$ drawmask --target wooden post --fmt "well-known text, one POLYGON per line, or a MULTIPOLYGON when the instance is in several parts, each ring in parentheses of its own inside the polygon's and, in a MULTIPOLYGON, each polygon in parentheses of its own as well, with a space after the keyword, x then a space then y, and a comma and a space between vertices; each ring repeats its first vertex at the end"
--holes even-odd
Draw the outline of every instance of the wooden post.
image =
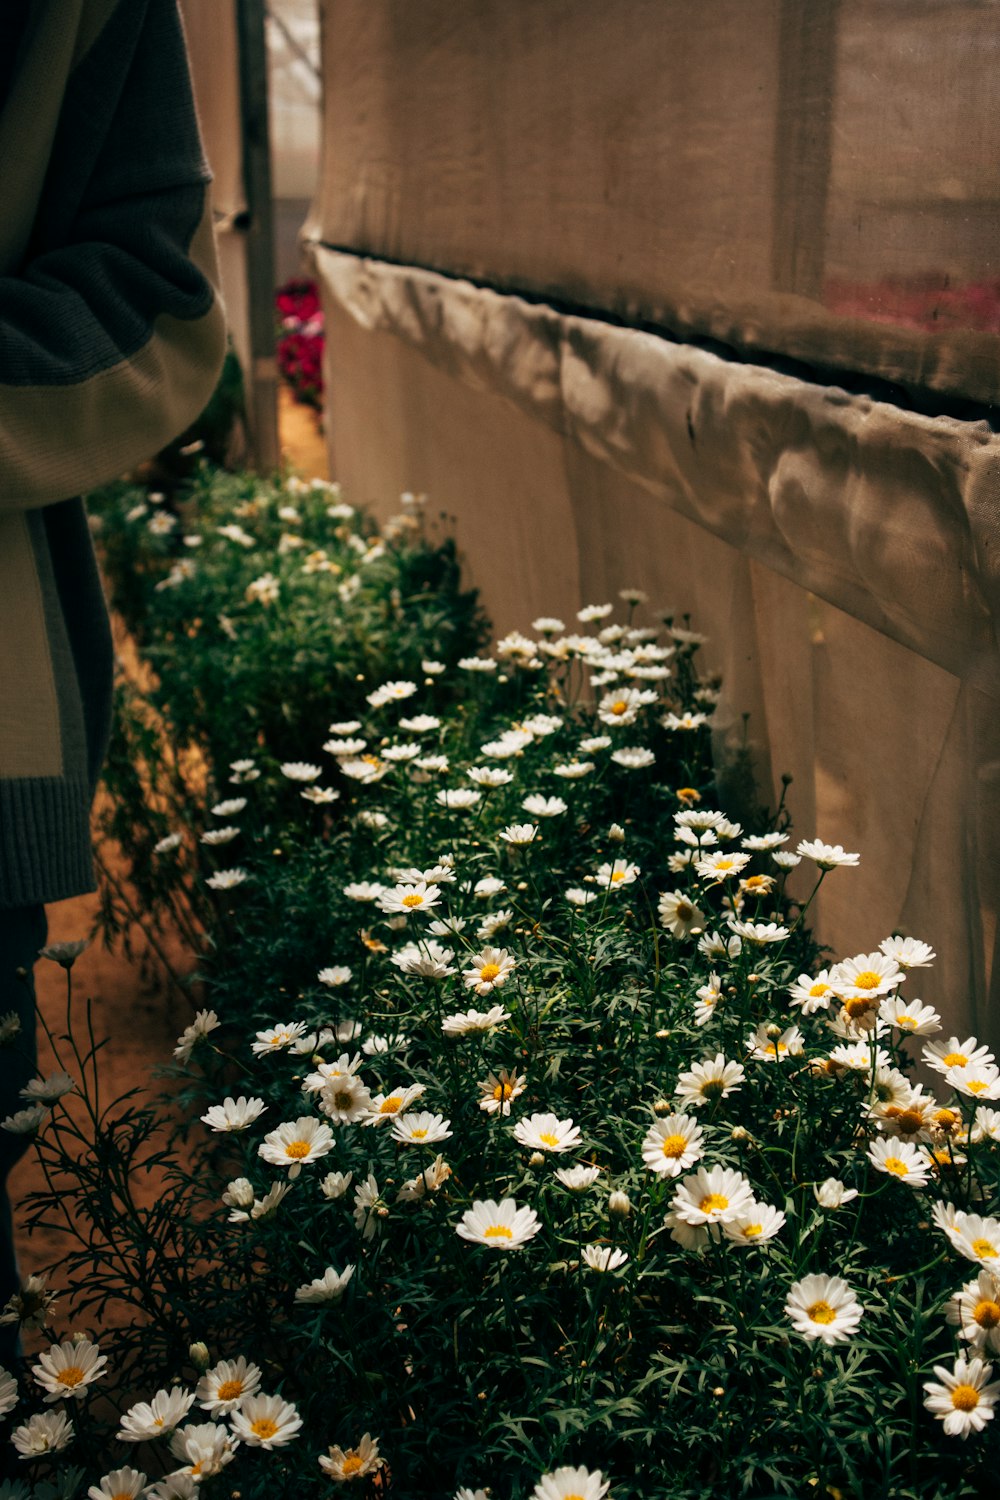
POLYGON ((275 283, 268 91, 268 64, 265 0, 236 0, 238 28, 243 170, 246 204, 245 222, 239 226, 244 234, 247 276, 250 349, 250 368, 246 371, 248 412, 252 451, 257 471, 271 474, 281 464, 277 414, 277 365, 275 353, 275 283))

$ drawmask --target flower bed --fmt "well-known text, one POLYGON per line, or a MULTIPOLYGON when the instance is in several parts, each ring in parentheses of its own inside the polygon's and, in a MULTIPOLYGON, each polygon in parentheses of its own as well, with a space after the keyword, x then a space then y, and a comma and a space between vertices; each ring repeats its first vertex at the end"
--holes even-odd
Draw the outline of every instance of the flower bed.
POLYGON ((316 284, 310 280, 297 279, 287 283, 275 294, 278 319, 277 357, 279 370, 290 386, 297 401, 321 411, 323 404, 323 384, 322 363, 325 337, 324 318, 316 284))
POLYGON ((354 1482, 354 1493, 481 1500, 700 1500, 719 1495, 970 1496, 987 1493, 998 1461, 991 1355, 1000 1349, 1000 1292, 989 1268, 1000 1257, 998 1072, 987 1049, 942 1032, 940 1018, 910 992, 934 953, 921 940, 861 932, 868 950, 823 968, 805 918, 823 879, 848 880, 857 855, 818 840, 795 843, 782 812, 741 825, 714 805, 707 725, 717 685, 698 676, 698 639, 683 622, 651 623, 638 594, 626 594, 616 623, 611 605, 587 608, 570 627, 549 619, 445 668, 428 634, 418 671, 365 680, 357 707, 282 761, 253 742, 207 785, 192 821, 223 836, 208 842, 206 1004, 178 1041, 174 1064, 193 1129, 182 1148, 156 1105, 98 1106, 90 1042, 59 1056, 78 1091, 40 1085, 32 1128, 54 1185, 35 1212, 66 1211, 84 1240, 66 1263, 91 1296, 96 1325, 70 1346, 40 1294, 43 1347, 4 1398, 18 1450, 104 1478, 102 1494, 176 1495, 321 1496, 354 1482), (102 1338, 98 1316, 106 1295, 142 1304, 134 1323, 102 1338), (139 1208, 129 1188, 149 1160, 165 1180, 154 1210, 139 1208), (910 1076, 922 1050, 937 1080, 933 1093, 910 1076), (82 1171, 72 1163, 74 1129, 92 1144, 82 1171), (113 1383, 114 1414, 88 1396, 113 1383))

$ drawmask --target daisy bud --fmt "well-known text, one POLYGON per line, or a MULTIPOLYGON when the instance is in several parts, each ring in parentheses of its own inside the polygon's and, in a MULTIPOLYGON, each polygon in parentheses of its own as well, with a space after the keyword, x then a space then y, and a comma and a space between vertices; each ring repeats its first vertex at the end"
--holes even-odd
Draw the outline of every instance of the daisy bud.
POLYGON ((533 1167, 538 1167, 543 1165, 545 1160, 544 1152, 534 1151, 529 1158, 529 1165, 533 1167))
POLYGON ((625 841, 625 833, 623 828, 617 823, 612 823, 608 830, 608 839, 613 842, 621 843, 625 841))
POLYGON ((626 1217, 630 1214, 632 1206, 628 1194, 618 1189, 610 1193, 608 1201, 608 1208, 610 1213, 621 1217, 626 1217))
POLYGON ((207 1369, 211 1359, 208 1347, 204 1342, 198 1341, 191 1344, 189 1348, 189 1356, 196 1369, 203 1371, 207 1369))
POLYGON ((736 1125, 731 1132, 731 1139, 736 1142, 742 1142, 750 1139, 749 1132, 742 1125, 736 1125))
POLYGON ((670 1114, 673 1109, 673 1105, 668 1101, 661 1098, 654 1101, 653 1108, 654 1113, 658 1116, 664 1116, 670 1114))

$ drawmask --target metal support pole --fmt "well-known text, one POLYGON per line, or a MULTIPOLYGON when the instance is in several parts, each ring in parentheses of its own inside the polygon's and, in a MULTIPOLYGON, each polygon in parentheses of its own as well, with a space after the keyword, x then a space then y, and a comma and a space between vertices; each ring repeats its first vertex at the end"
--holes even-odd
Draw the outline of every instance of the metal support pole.
POLYGON ((250 436, 256 469, 269 474, 281 464, 277 414, 277 364, 275 354, 275 324, 274 301, 275 283, 268 91, 268 59, 266 33, 266 0, 236 0, 239 50, 243 171, 247 220, 240 226, 244 233, 249 305, 250 367, 246 372, 250 436))

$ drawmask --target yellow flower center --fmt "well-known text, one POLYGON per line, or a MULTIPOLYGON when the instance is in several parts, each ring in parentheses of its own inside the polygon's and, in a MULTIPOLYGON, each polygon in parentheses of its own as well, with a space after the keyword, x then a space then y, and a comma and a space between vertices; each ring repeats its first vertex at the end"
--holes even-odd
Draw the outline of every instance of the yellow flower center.
POLYGON ((980 1403, 980 1395, 976 1388, 968 1384, 964 1383, 956 1386, 951 1393, 951 1400, 954 1409, 967 1412, 975 1409, 980 1403))
POLYGON ((279 1425, 271 1419, 265 1418, 259 1418, 251 1424, 251 1430, 258 1437, 264 1440, 272 1438, 279 1430, 279 1425))
POLYGON ((757 891, 762 888, 766 891, 770 882, 768 877, 761 875, 755 875, 747 878, 744 882, 745 889, 751 892, 757 891))
POLYGON ((611 705, 610 711, 617 716, 619 716, 627 712, 629 706, 626 700, 618 700, 611 705))
POLYGON ((819 998, 826 994, 830 991, 830 986, 824 982, 817 982, 812 985, 808 992, 810 997, 819 998))
POLYGON ((807 1309, 807 1315, 813 1322, 824 1325, 828 1325, 834 1322, 836 1318, 836 1311, 826 1300, 818 1300, 807 1309))
POLYGON ((286 1156, 292 1159, 299 1160, 308 1156, 310 1149, 310 1143, 302 1140, 296 1140, 286 1144, 286 1156))
POLYGON ((513 1232, 509 1226, 500 1224, 488 1226, 484 1231, 484 1238, 489 1239, 501 1239, 510 1240, 513 1236, 513 1232))
POLYGON ((412 1138, 421 1140, 427 1137, 429 1132, 427 1128, 422 1127, 413 1129, 410 1133, 412 1138))
POLYGON ((896 1125, 902 1135, 908 1135, 918 1133, 923 1127, 923 1117, 921 1111, 914 1109, 903 1109, 896 1115, 896 1125))
POLYGON ((990 1240, 983 1238, 979 1238, 971 1242, 971 1246, 974 1251, 977 1258, 984 1259, 989 1259, 996 1258, 998 1253, 996 1247, 990 1240))
POLYGON ((872 1003, 870 999, 865 997, 855 997, 844 1001, 844 1007, 849 1017, 854 1018, 861 1016, 868 1012, 872 1007, 872 1003))
POLYGON ((988 1089, 989 1085, 985 1080, 979 1079, 966 1080, 965 1088, 972 1094, 976 1094, 988 1089))
POLYGON ((686 802, 700 802, 701 796, 697 789, 690 787, 683 787, 676 790, 675 794, 679 800, 686 802))
POLYGON ((379 1113, 382 1115, 391 1115, 397 1113, 401 1109, 402 1100, 400 1096, 389 1096, 379 1105, 379 1113))
POLYGON ((909 1169, 906 1162, 900 1158, 895 1156, 887 1156, 884 1160, 884 1166, 887 1171, 898 1176, 905 1177, 908 1173, 909 1169))
POLYGON ((895 1024, 900 1028, 915 1029, 918 1023, 914 1017, 906 1014, 902 1014, 895 1017, 895 1024))
POLYGON ((409 908, 414 908, 424 904, 424 897, 417 893, 410 893, 402 898, 401 904, 409 908))
POLYGON ((348 1090, 342 1090, 335 1093, 333 1097, 334 1106, 339 1110, 349 1110, 352 1103, 352 1093, 348 1090))
POLYGON ((662 1145, 662 1152, 664 1156, 673 1159, 682 1158, 688 1146, 687 1138, 682 1134, 676 1133, 664 1138, 662 1145))
POLYGON ((725 1089, 724 1079, 720 1078, 712 1078, 703 1082, 699 1091, 704 1098, 711 1098, 719 1096, 723 1094, 725 1089))
POLYGON ((719 872, 726 872, 733 868, 733 859, 721 858, 716 860, 714 868, 719 872))
POLYGON ((366 753, 361 756, 361 760, 365 763, 377 767, 381 764, 379 757, 377 755, 370 753, 366 753))
POLYGON ((484 982, 491 982, 496 979, 500 972, 500 966, 494 963, 486 963, 480 970, 480 979, 484 982))
POLYGON ((689 920, 693 914, 693 909, 689 903, 685 902, 678 902, 676 909, 676 916, 683 921, 689 920))
POLYGON ((870 990, 876 989, 882 984, 882 976, 875 971, 865 970, 857 975, 854 982, 854 986, 861 989, 870 990))
POLYGON ((983 1299, 978 1302, 973 1312, 974 1321, 981 1327, 987 1329, 995 1328, 1000 1322, 1000 1305, 995 1301, 988 1299, 983 1299))
POLYGON ((219 1401, 229 1401, 239 1399, 244 1392, 244 1383, 238 1379, 231 1379, 220 1383, 217 1389, 216 1396, 219 1401))
POLYGON ((724 1211, 729 1205, 729 1199, 721 1194, 711 1193, 702 1198, 699 1204, 700 1211, 705 1214, 724 1211))
POLYGON ((351 1452, 345 1458, 342 1465, 342 1473, 345 1475, 353 1475, 358 1473, 363 1467, 363 1461, 358 1454, 351 1452))
POLYGON ((135 1493, 132 1489, 116 1491, 112 1497, 111 1495, 111 1500, 135 1500, 135 1493))
POLYGON ((763 1228, 763 1224, 757 1223, 755 1224, 747 1224, 741 1227, 744 1238, 755 1238, 762 1234, 763 1228))
POLYGON ((539 1140, 546 1145, 550 1147, 556 1147, 559 1143, 559 1139, 553 1132, 544 1132, 539 1135, 539 1140))
POLYGON ((494 1089, 492 1093, 492 1098, 500 1102, 504 1102, 513 1097, 513 1085, 509 1083, 500 1083, 494 1089))
POLYGON ((611 876, 611 882, 618 882, 624 879, 625 875, 625 870, 613 870, 611 876))
POLYGON ((935 1112, 934 1119, 937 1126, 941 1129, 949 1129, 957 1125, 960 1117, 955 1111, 947 1108, 941 1108, 935 1112))
POLYGON ((85 1372, 82 1367, 76 1365, 65 1368, 57 1374, 57 1379, 60 1383, 69 1388, 74 1388, 83 1382, 85 1378, 85 1372))

